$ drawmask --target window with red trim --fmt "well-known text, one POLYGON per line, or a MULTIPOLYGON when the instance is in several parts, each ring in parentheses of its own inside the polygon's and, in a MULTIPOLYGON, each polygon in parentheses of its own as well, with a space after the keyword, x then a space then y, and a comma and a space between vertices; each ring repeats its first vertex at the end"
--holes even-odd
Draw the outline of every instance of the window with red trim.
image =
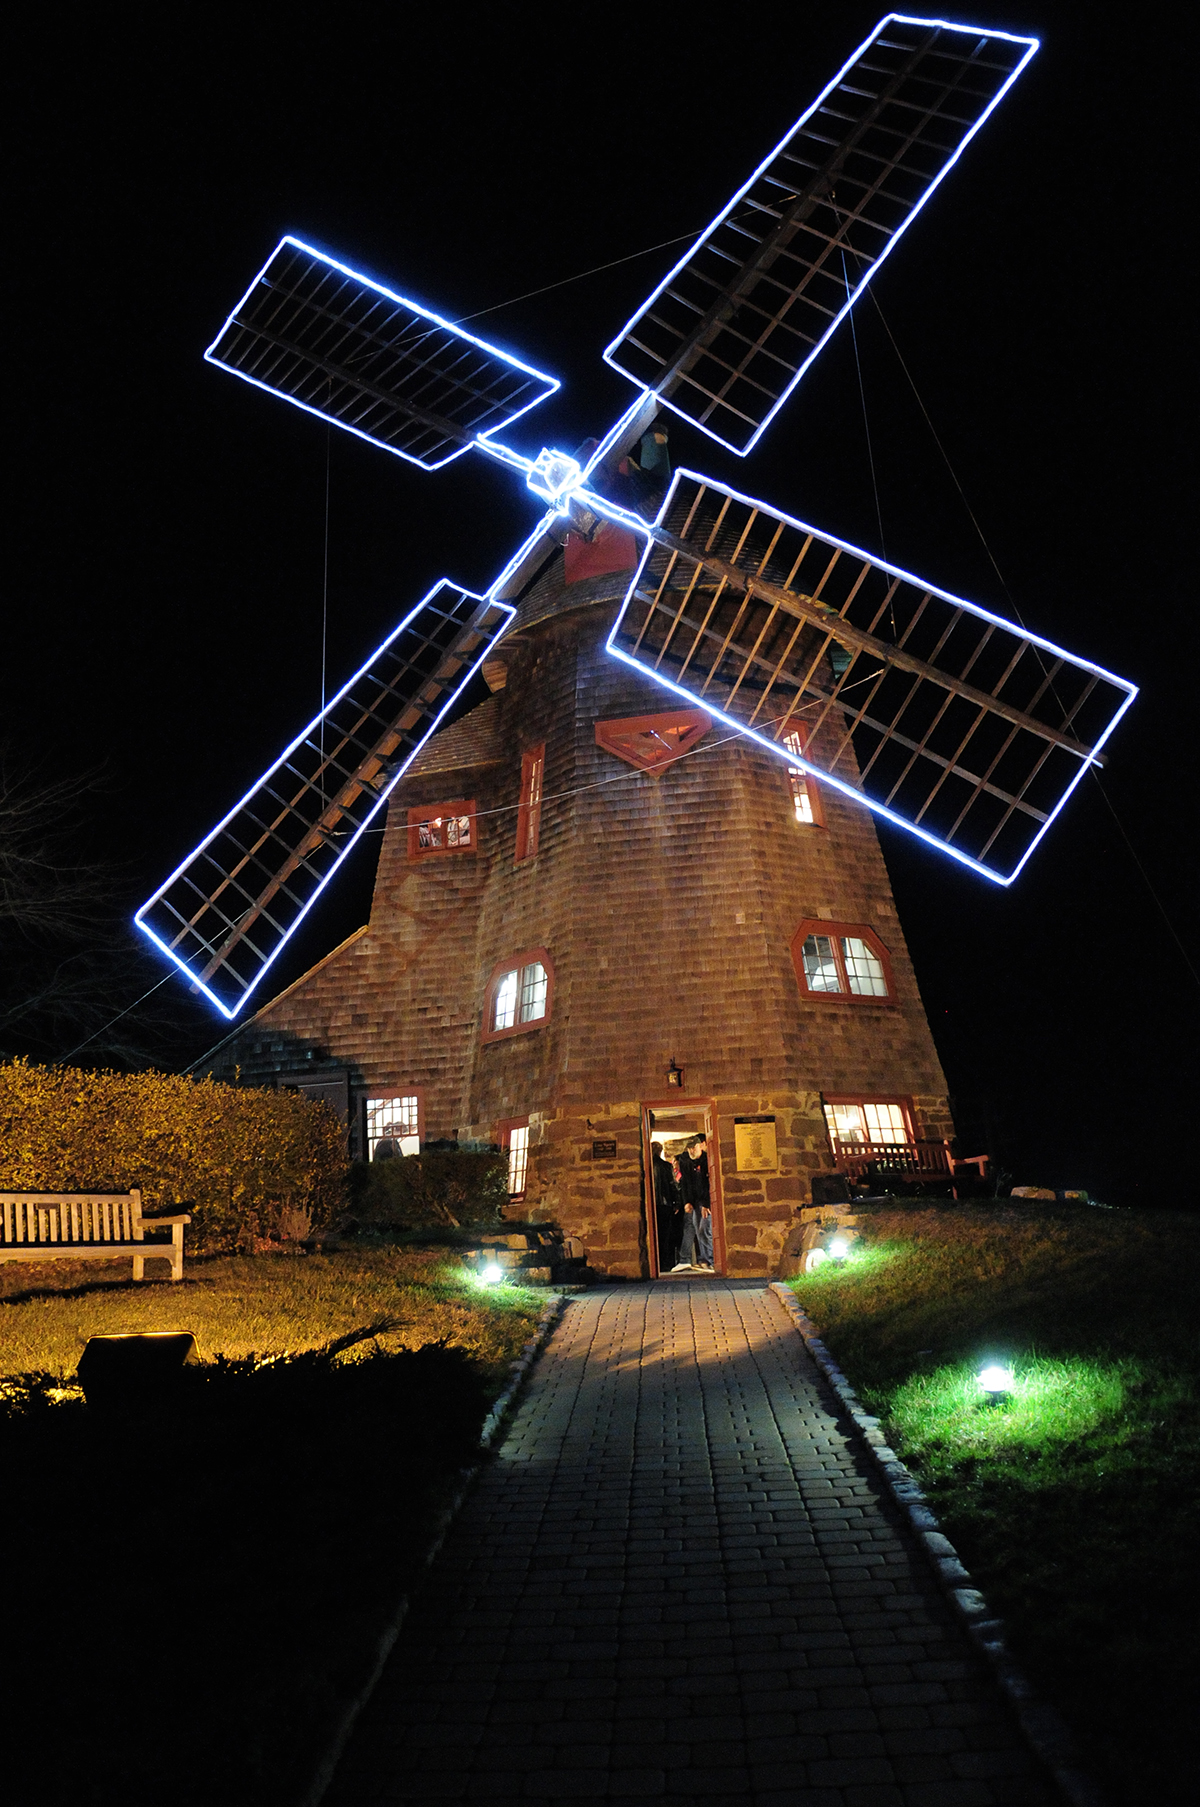
POLYGON ((692 709, 596 722, 595 736, 596 744, 637 769, 656 775, 694 747, 712 727, 711 718, 702 710, 692 709))
POLYGON ((517 862, 531 858, 538 852, 545 759, 545 748, 544 744, 523 755, 522 762, 520 798, 517 817, 516 856, 517 862))
MULTIPOLYGON (((788 772, 795 818, 801 825, 825 827, 824 818, 817 782, 799 766, 788 767, 788 772)), ((796 759, 803 757, 808 737, 807 727, 799 726, 784 735, 783 744, 796 759)))
POLYGON ((508 1193, 510 1202, 516 1202, 524 1197, 526 1189, 529 1147, 529 1117, 505 1120, 496 1126, 499 1145, 508 1156, 508 1193))
POLYGON ((410 808, 407 815, 408 831, 408 858, 413 859, 442 855, 475 852, 477 843, 476 808, 474 801, 456 800, 449 802, 410 808))
POLYGON ((523 951, 496 965, 491 974, 485 991, 482 1036, 484 1043, 513 1036, 543 1027, 550 1017, 553 997, 554 972, 550 956, 543 947, 523 951))
POLYGON ((802 992, 808 996, 857 1002, 890 1002, 895 998, 889 956, 882 942, 869 926, 816 919, 802 922, 791 941, 793 963, 802 992))
POLYGON ((869 1146, 895 1146, 915 1143, 911 1100, 905 1097, 883 1097, 871 1095, 825 1095, 822 1101, 829 1134, 835 1149, 869 1146))

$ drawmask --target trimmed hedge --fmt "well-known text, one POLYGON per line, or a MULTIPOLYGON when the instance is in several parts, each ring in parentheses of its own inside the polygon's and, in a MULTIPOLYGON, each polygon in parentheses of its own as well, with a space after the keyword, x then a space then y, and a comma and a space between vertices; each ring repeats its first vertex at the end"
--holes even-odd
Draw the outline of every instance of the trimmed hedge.
POLYGON ((129 1074, 40 1067, 21 1059, 0 1065, 0 1190, 121 1191, 140 1186, 148 1210, 184 1205, 194 1216, 186 1241, 193 1250, 246 1248, 278 1227, 283 1213, 308 1213, 313 1227, 330 1221, 343 1206, 347 1167, 344 1127, 330 1108, 298 1096, 154 1072, 129 1074))
POLYGON ((350 1182, 351 1209, 356 1220, 370 1228, 407 1230, 500 1222, 507 1198, 508 1155, 492 1147, 429 1144, 418 1154, 353 1165, 350 1182))

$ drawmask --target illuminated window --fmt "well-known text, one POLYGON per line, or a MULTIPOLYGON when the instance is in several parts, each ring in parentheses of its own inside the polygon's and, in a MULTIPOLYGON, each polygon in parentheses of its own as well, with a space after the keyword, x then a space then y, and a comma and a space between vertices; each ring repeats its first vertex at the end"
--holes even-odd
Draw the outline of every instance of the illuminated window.
POLYGON ((499 1140, 501 1148, 506 1151, 508 1158, 508 1192, 510 1200, 517 1200, 524 1196, 526 1189, 530 1132, 527 1118, 507 1121, 499 1126, 499 1140))
POLYGON ((538 852, 545 757, 545 748, 542 746, 524 755, 522 761, 520 801, 517 820, 516 857, 518 861, 531 858, 538 852))
POLYGON ((548 976, 544 967, 540 962, 532 962, 521 970, 520 1019, 523 1024, 545 1017, 548 985, 548 976))
POLYGON ((906 1100, 859 1097, 855 1098, 829 1098, 824 1101, 824 1110, 829 1132, 836 1145, 881 1145, 911 1144, 914 1140, 911 1124, 911 1113, 906 1100))
POLYGON ((449 803, 413 808, 408 811, 408 858, 418 858, 475 851, 476 844, 475 803, 470 801, 459 800, 449 803))
POLYGON ((530 950, 498 965, 490 977, 485 997, 483 1040, 487 1041, 541 1027, 550 1016, 553 984, 553 967, 546 950, 538 948, 530 950))
POLYGON ((419 1097, 413 1093, 368 1099, 366 1105, 367 1139, 367 1158, 371 1160, 420 1153, 419 1097))
MULTIPOLYGON (((789 779, 796 821, 804 825, 825 826, 817 787, 812 777, 797 765, 788 768, 789 779)), ((807 735, 806 730, 801 728, 789 732, 784 736, 783 745, 798 759, 803 756, 807 735)))
POLYGON ((865 926, 821 921, 802 922, 792 941, 793 960, 801 987, 807 995, 867 1000, 892 1000, 893 994, 889 961, 886 949, 873 931, 865 926))

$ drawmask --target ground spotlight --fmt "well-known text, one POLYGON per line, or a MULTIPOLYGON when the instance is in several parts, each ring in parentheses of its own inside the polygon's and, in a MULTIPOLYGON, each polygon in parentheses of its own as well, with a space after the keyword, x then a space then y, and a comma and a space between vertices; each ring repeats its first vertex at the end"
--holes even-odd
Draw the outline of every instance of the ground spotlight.
POLYGON ((829 1244, 829 1255, 835 1259, 844 1259, 849 1255, 850 1245, 846 1237, 835 1236, 829 1244))
POLYGON ((976 1379, 981 1390, 994 1397, 1012 1393, 1015 1382, 1012 1368, 999 1365, 989 1365, 981 1369, 976 1379))
POLYGON ((484 1284, 491 1285, 500 1282, 503 1278, 503 1271, 499 1264, 494 1262, 489 1262, 481 1269, 480 1278, 484 1284))

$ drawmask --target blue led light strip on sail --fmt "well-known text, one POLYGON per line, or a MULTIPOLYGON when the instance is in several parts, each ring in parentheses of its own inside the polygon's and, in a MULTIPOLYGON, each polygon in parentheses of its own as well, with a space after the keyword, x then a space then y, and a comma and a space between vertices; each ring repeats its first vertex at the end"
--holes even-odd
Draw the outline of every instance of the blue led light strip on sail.
POLYGON ((1036 38, 890 13, 876 28, 701 236, 668 274, 603 353, 608 363, 738 455, 748 454, 867 284, 1036 52, 1036 38))
POLYGON ((515 609, 442 580, 402 621, 382 645, 136 914, 136 925, 228 1019, 238 1013, 388 798, 412 761, 512 621, 515 609))
POLYGON ((1130 682, 842 540, 693 472, 675 474, 647 546, 608 641, 608 651, 689 702, 709 712, 791 766, 798 766, 994 882, 1007 885, 1016 877, 1138 693, 1130 682), (806 732, 803 757, 784 737, 800 727, 806 732))
POLYGON ((558 381, 289 234, 278 244, 205 353, 206 360, 426 470, 436 470, 508 426, 561 387, 558 381))

